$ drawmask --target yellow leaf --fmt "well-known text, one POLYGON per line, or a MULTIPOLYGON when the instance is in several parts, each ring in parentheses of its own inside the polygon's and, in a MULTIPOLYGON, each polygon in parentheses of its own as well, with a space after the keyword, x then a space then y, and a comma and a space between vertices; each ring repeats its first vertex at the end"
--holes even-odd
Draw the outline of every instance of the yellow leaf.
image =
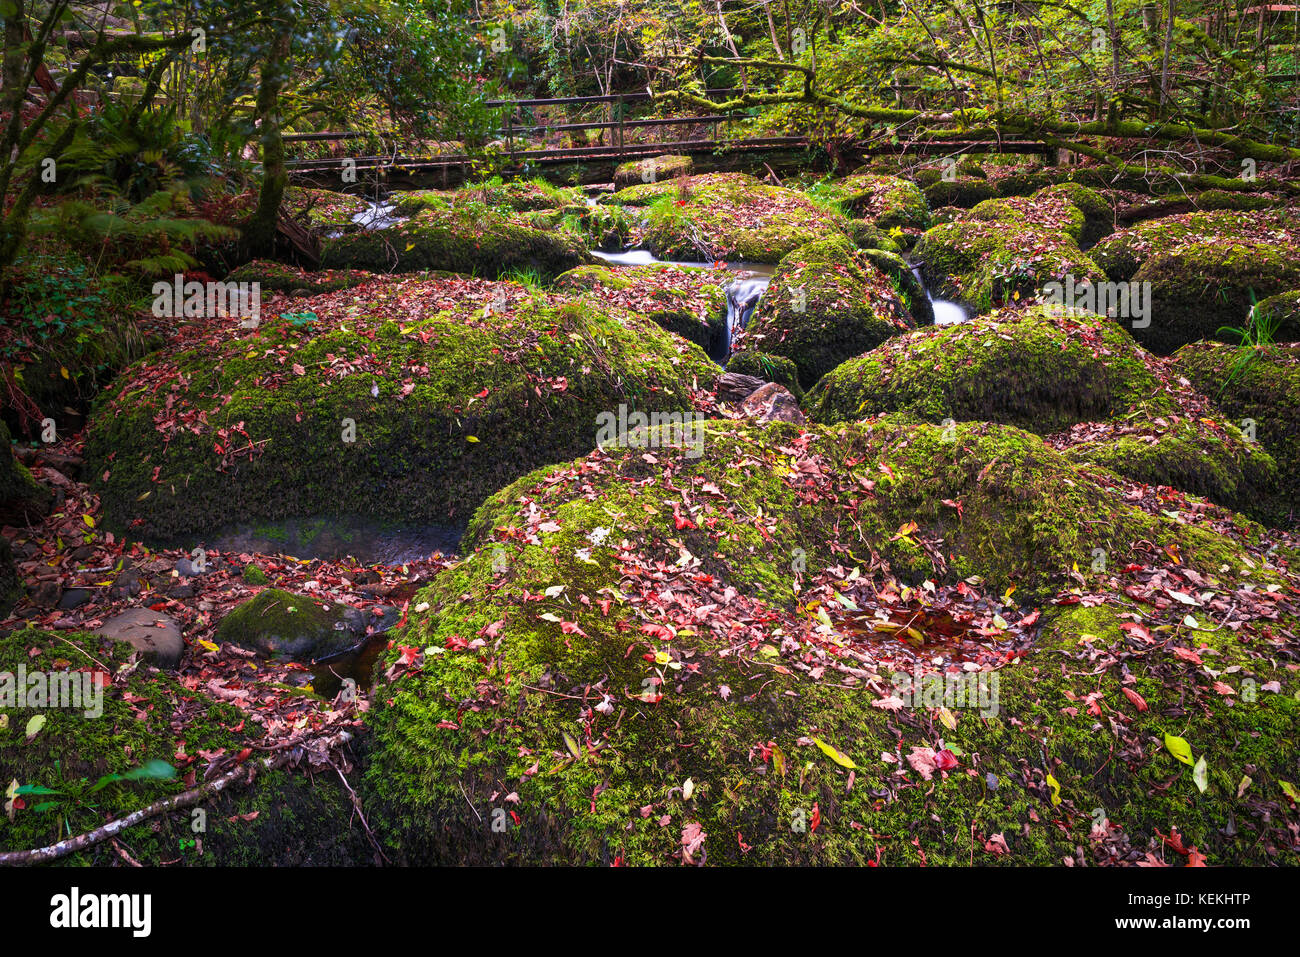
POLYGON ((1049 773, 1046 777, 1046 782, 1051 790, 1050 798, 1051 802, 1054 806, 1061 804, 1060 789, 1060 783, 1049 773))
POLYGON ((1192 751, 1189 744, 1185 739, 1165 733, 1164 738, 1165 747, 1179 761, 1189 766, 1193 765, 1192 751))
POLYGON ((61 374, 64 379, 71 379, 68 370, 64 367, 61 366, 60 369, 61 374))
POLYGON ((846 768, 856 770, 858 766, 847 756, 832 746, 824 742, 819 738, 813 738, 813 743, 827 756, 837 764, 846 768))
POLYGON ((205 649, 211 652, 215 652, 219 650, 216 644, 208 640, 200 639, 197 643, 205 649))
POLYGON ((581 758, 582 753, 576 740, 567 732, 562 732, 566 746, 575 758, 581 758))
POLYGON ((773 768, 778 775, 784 776, 786 771, 786 758, 779 746, 773 744, 772 748, 773 768))
POLYGON ((92 517, 88 514, 83 514, 82 517, 84 522, 88 527, 93 528, 95 527, 95 523, 92 517))
POLYGON ((471 443, 478 443, 481 441, 475 436, 466 436, 467 441, 471 443))
POLYGON ((942 706, 939 710, 939 716, 942 724, 950 730, 955 730, 957 726, 957 721, 955 717, 949 709, 942 706))

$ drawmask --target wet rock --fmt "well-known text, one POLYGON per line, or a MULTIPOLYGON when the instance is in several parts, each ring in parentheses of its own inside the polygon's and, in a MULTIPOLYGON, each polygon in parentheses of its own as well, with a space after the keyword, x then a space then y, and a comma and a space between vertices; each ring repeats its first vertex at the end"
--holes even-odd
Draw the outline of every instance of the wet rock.
POLYGON ((796 399, 785 387, 775 383, 766 383, 755 391, 743 402, 742 409, 746 415, 756 418, 760 422, 782 421, 803 425, 806 421, 796 399))
POLYGON ((273 658, 305 662, 342 651, 352 646, 356 640, 346 606, 276 589, 267 589, 232 610, 220 622, 216 632, 216 640, 229 642, 273 658))
POLYGON ((57 581, 44 581, 38 583, 31 591, 31 599, 34 605, 40 608, 47 609, 55 607, 60 600, 62 592, 61 587, 57 581))
POLYGON ((74 588, 64 592, 58 603, 58 608, 64 610, 68 610, 76 608, 86 603, 92 596, 92 592, 86 589, 74 588))
POLYGON ((193 598, 196 592, 194 586, 186 584, 173 586, 167 593, 169 598, 179 600, 193 598))
POLYGON ((128 567, 118 575, 109 589, 109 598, 113 600, 120 600, 137 596, 140 592, 142 587, 138 570, 128 567))
POLYGON ((730 402, 742 402, 755 391, 765 384, 765 380, 753 375, 748 375, 735 372, 727 372, 719 377, 717 387, 717 394, 719 401, 730 402))
POLYGON ((129 644, 140 652, 143 660, 163 669, 174 669, 178 664, 184 649, 180 625, 169 616, 146 609, 130 609, 107 620, 95 632, 129 644))

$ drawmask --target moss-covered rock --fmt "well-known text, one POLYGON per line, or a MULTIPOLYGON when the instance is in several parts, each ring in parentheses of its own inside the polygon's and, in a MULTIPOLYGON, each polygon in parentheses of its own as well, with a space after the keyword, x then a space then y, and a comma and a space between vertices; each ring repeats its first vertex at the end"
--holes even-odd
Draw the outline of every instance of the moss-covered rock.
POLYGON ((924 187, 924 195, 929 207, 933 209, 945 206, 953 206, 968 209, 985 200, 993 198, 999 195, 996 187, 983 178, 959 176, 951 180, 940 179, 924 187))
POLYGON ((1105 466, 1119 474, 1148 484, 1172 486, 1261 519, 1269 516, 1257 507, 1277 493, 1278 471, 1275 461, 1255 442, 1249 442, 1232 423, 1209 423, 1181 418, 1170 421, 1162 418, 1152 421, 1139 416, 1094 428, 1089 438, 1062 450, 1070 460, 1105 466))
POLYGON ((234 269, 225 280, 232 283, 257 282, 263 291, 282 291, 289 292, 304 290, 314 293, 329 292, 352 288, 375 278, 372 273, 352 270, 329 270, 317 272, 307 271, 285 264, 267 260, 255 260, 234 269))
POLYGON ((732 356, 726 366, 728 372, 751 376, 784 386, 798 399, 804 393, 798 381, 798 371, 794 362, 787 357, 759 351, 746 349, 732 356))
POLYGON ((1267 330, 1272 342, 1293 342, 1300 341, 1300 290, 1292 290, 1261 300, 1255 304, 1252 314, 1252 320, 1255 326, 1261 330, 1267 330))
POLYGON ((1133 282, 1150 285, 1150 322, 1133 326, 1136 338, 1157 354, 1168 355, 1187 342, 1233 335, 1220 329, 1244 326, 1254 303, 1300 284, 1300 265, 1291 246, 1273 242, 1251 241, 1184 243, 1171 251, 1150 257, 1134 274, 1133 282))
POLYGON ((655 183, 691 174, 693 170, 693 161, 690 156, 665 154, 660 156, 627 162, 617 165, 614 174, 614 186, 618 190, 637 185, 655 183))
POLYGON ((1278 492, 1274 498, 1261 504, 1274 524, 1292 528, 1300 515, 1300 346, 1292 344, 1257 351, 1253 356, 1225 344, 1202 342, 1187 345, 1178 350, 1170 360, 1174 368, 1197 388, 1213 398, 1226 413, 1276 460, 1279 468, 1278 492))
POLYGON ((1033 194, 1033 200, 1046 201, 1058 197, 1065 198, 1084 215, 1084 224, 1079 235, 1075 237, 1082 249, 1088 249, 1103 237, 1113 232, 1115 215, 1110 203, 1097 191, 1078 183, 1072 182, 1049 186, 1033 194))
POLYGON ((488 207, 457 206, 445 209, 427 209, 398 226, 348 235, 325 241, 321 264, 326 268, 357 269, 384 273, 441 270, 495 278, 513 269, 530 269, 550 277, 593 260, 582 244, 573 234, 524 226, 488 207))
POLYGON ((897 254, 900 250, 899 244, 892 238, 884 233, 871 221, 863 219, 851 219, 846 224, 846 232, 849 236, 860 249, 878 249, 897 254))
POLYGON ((914 327, 913 317, 892 284, 843 236, 801 246, 782 259, 747 329, 746 340, 764 352, 787 357, 795 364, 801 384, 807 388, 845 359, 871 349, 897 333, 914 327))
POLYGON ((720 336, 725 335, 727 294, 717 272, 700 268, 687 268, 664 264, 652 264, 641 266, 583 266, 562 274, 554 282, 555 289, 594 296, 597 302, 621 306, 649 319, 667 330, 695 343, 707 352, 716 346, 720 336))
MULTIPOLYGON (((3 787, 31 785, 60 792, 22 796, 10 817, 0 817, 0 849, 10 851, 41 847, 86 831, 193 786, 184 776, 194 771, 201 779, 206 762, 201 756, 230 759, 260 736, 262 726, 241 709, 133 660, 130 646, 95 634, 72 632, 52 633, 29 629, 0 638, 0 673, 68 675, 81 682, 97 673, 103 686, 102 714, 91 708, 0 707, 9 720, 0 726, 0 763, 4 776, 3 787), (174 777, 112 783, 92 793, 89 788, 106 775, 133 773, 154 760, 174 767, 174 777), (44 716, 45 723, 29 741, 25 735, 30 718, 44 716)), ((157 816, 119 834, 120 847, 145 866, 180 863, 199 866, 340 865, 367 863, 373 854, 361 830, 349 825, 353 805, 334 775, 309 776, 281 769, 259 773, 251 786, 237 784, 192 808, 157 816), (195 831, 196 810, 203 813, 203 828, 195 831)), ((108 866, 121 862, 111 843, 105 842, 63 859, 63 864, 108 866)))
POLYGON ((1123 281, 1132 279, 1140 267, 1151 258, 1176 251, 1180 246, 1195 244, 1227 245, 1247 241, 1264 241, 1293 246, 1300 238, 1295 217, 1285 211, 1273 210, 1246 212, 1225 210, 1195 212, 1146 220, 1105 238, 1090 250, 1090 255, 1112 280, 1123 281))
POLYGON ((374 285, 365 303, 325 297, 303 301, 319 318, 304 328, 265 322, 253 336, 218 335, 197 347, 136 366, 100 404, 89 428, 87 454, 107 518, 134 533, 165 539, 247 520, 351 514, 433 523, 459 523, 490 492, 540 464, 565 459, 594 445, 598 415, 620 407, 681 412, 692 408, 692 388, 709 388, 718 369, 696 348, 636 315, 531 294, 517 285, 469 280, 410 280, 374 285), (156 389, 156 375, 175 388, 156 389))
POLYGON ((35 481, 29 470, 14 456, 10 433, 4 422, 0 420, 0 525, 23 526, 35 523, 49 511, 53 503, 53 493, 35 481))
POLYGON ((930 223, 930 211, 924 193, 916 184, 894 176, 858 172, 834 183, 831 195, 850 216, 870 220, 882 231, 897 228, 926 228, 930 223))
POLYGON ((965 220, 936 226, 924 233, 914 250, 928 288, 937 296, 962 301, 982 312, 1002 302, 1036 294, 1045 285, 1072 276, 1075 283, 1104 280, 1105 276, 1069 235, 1049 227, 1034 227, 1026 221, 1016 221, 1009 229, 1005 220, 965 220))
POLYGON ((277 589, 267 589, 232 609, 221 619, 215 634, 217 642, 228 642, 270 658, 305 662, 344 650, 355 644, 356 638, 346 625, 344 614, 347 606, 277 589))
MULTIPOLYGON (((648 211, 648 225, 640 242, 659 259, 716 261, 722 259, 774 264, 793 250, 809 242, 843 233, 845 219, 819 206, 798 191, 766 184, 743 173, 694 175, 666 185, 655 196, 648 211)), ((631 190, 651 189, 648 185, 631 190)))
POLYGON ((10 544, 6 538, 0 537, 0 620, 6 618, 13 607, 22 594, 22 586, 20 577, 14 561, 10 544))
MULTIPOLYGON (((1295 767, 1284 743, 1295 735, 1300 701, 1261 692, 1250 707, 1235 707, 1173 653, 1126 638, 1119 607, 1048 607, 1038 638, 1001 672, 997 708, 956 714, 937 732, 939 710, 900 702, 872 646, 855 638, 847 597, 866 580, 893 592, 876 574, 876 558, 942 579, 979 573, 990 597, 1012 580, 1041 596, 1101 547, 1126 560, 1151 544, 1173 548, 1215 590, 1250 559, 1237 541, 1134 509, 1025 432, 991 425, 959 425, 951 442, 937 428, 880 423, 829 430, 709 422, 699 458, 666 447, 596 456, 528 477, 485 502, 469 532, 475 551, 418 597, 429 604, 400 639, 419 659, 391 671, 374 695, 372 748, 363 797, 372 825, 405 863, 521 863, 968 864, 994 833, 1004 834, 1010 863, 1052 865, 1084 845, 1097 806, 1142 849, 1174 825, 1214 863, 1268 861, 1263 835, 1283 846, 1293 815, 1279 787, 1295 767), (1210 757, 1212 784, 1204 796, 1161 745, 1162 732, 1181 735, 1210 757), (1284 820, 1244 809, 1234 796, 1244 773, 1284 820), (802 567, 825 570, 814 602, 798 603, 791 587, 802 567), (924 763, 941 749, 954 759, 947 775, 924 763), (942 569, 918 543, 942 538, 942 569), (1220 830, 1233 812, 1249 834, 1220 830)), ((1223 650, 1257 686, 1284 672, 1229 640, 1223 650)))
POLYGON ((829 424, 899 411, 931 422, 975 420, 1001 422, 1046 435, 1072 424, 1109 418, 1143 402, 1156 413, 1171 408, 1158 397, 1158 380, 1147 368, 1133 339, 1115 324, 1099 316, 1055 316, 1047 307, 979 318, 963 324, 924 328, 892 340, 876 350, 843 363, 810 389, 803 406, 813 421, 829 424))

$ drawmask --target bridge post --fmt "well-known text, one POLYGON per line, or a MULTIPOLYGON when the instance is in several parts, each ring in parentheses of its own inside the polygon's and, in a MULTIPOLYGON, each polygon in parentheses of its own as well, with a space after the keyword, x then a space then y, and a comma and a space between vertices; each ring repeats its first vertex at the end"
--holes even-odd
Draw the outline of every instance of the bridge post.
POLYGON ((618 110, 617 130, 619 159, 622 160, 624 149, 624 98, 622 94, 619 94, 616 106, 618 110))

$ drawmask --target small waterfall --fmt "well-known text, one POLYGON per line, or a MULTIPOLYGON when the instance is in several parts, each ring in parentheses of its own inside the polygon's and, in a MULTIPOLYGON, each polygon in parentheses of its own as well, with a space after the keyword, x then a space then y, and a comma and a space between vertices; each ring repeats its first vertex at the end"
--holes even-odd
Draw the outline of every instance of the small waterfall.
MULTIPOLYGON (((726 321, 721 334, 716 336, 708 351, 711 358, 722 365, 726 364, 736 332, 746 327, 761 297, 766 290, 775 271, 775 265, 739 261, 725 263, 724 269, 736 274, 732 280, 723 284, 727 299, 726 321)), ((635 266, 658 264, 715 271, 719 267, 714 263, 660 260, 647 250, 639 249, 616 253, 608 253, 592 250, 592 255, 612 265, 635 266)))
POLYGON ((924 290, 932 308, 934 325, 942 325, 957 324, 965 322, 971 318, 972 311, 962 304, 956 301, 934 298, 923 280, 919 266, 913 266, 911 270, 919 286, 924 290))
MULTIPOLYGON (((406 221, 409 217, 396 215, 396 205, 386 200, 367 200, 367 208, 354 214, 350 218, 354 228, 365 231, 389 228, 406 221)), ((325 233, 325 238, 338 238, 350 231, 346 229, 334 229, 325 233)))

